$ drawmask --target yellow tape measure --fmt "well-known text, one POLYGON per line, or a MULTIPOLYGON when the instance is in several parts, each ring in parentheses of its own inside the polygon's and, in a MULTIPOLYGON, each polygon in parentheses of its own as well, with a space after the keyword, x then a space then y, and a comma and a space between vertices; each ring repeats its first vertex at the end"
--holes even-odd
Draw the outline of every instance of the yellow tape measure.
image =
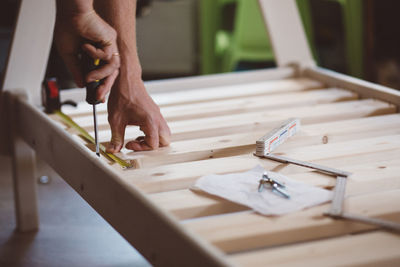
MULTIPOLYGON (((61 111, 59 110, 54 112, 56 113, 55 114, 61 118, 63 123, 72 128, 76 129, 83 138, 88 142, 92 144, 95 144, 95 140, 86 130, 81 127, 75 122, 74 123, 73 119, 61 111)), ((100 143, 100 151, 104 156, 120 165, 124 169, 128 168, 132 168, 133 166, 132 164, 126 161, 111 153, 106 152, 106 148, 102 145, 100 143)))

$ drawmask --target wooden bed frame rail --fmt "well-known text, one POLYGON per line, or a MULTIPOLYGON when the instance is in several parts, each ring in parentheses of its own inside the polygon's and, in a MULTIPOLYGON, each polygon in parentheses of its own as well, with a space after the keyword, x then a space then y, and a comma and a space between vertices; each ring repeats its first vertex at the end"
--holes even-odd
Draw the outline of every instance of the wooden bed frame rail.
MULTIPOLYGON (((6 120, 10 129, 0 131, 0 153, 13 156, 13 176, 18 230, 23 231, 38 230, 39 223, 36 194, 35 153, 49 165, 132 245, 138 249, 152 264, 159 266, 232 266, 229 257, 187 228, 182 226, 181 222, 169 212, 157 206, 155 201, 137 187, 133 186, 119 176, 116 170, 101 161, 83 145, 39 108, 40 100, 40 85, 43 78, 51 43, 55 11, 55 0, 22 0, 19 14, 2 89, 1 119, 6 120)), ((379 99, 396 105, 398 112, 400 105, 400 92, 381 86, 316 67, 304 33, 296 6, 295 0, 259 0, 269 33, 277 61, 278 68, 274 69, 225 74, 147 82, 146 87, 150 93, 176 92, 202 88, 212 89, 219 86, 251 83, 292 78, 310 78, 318 84, 348 89, 357 93, 359 97, 379 99)), ((64 91, 61 98, 83 101, 85 90, 64 91)), ((1 125, 7 124, 2 120, 1 125)))
MULTIPOLYGON (((127 186, 124 181, 117 176, 112 168, 100 162, 97 157, 83 146, 74 142, 69 133, 64 130, 39 109, 26 102, 21 96, 6 92, 5 96, 10 104, 9 114, 13 114, 13 134, 14 142, 26 149, 27 144, 44 160, 107 221, 133 246, 141 251, 145 257, 155 265, 166 266, 226 266, 230 264, 222 257, 220 252, 182 227, 178 227, 179 222, 169 214, 153 205, 142 193, 131 186, 127 186), (121 211, 132 211, 128 213, 121 213, 121 211), (178 251, 180 256, 176 256, 178 251)), ((24 230, 26 221, 31 224, 37 223, 37 217, 34 216, 35 210, 24 201, 22 211, 31 214, 19 219, 19 227, 24 230), (36 221, 32 222, 33 217, 36 221)), ((30 157, 23 157, 18 159, 16 169, 28 172, 18 173, 19 178, 25 177, 31 169, 29 165, 33 163, 30 157)), ((21 194, 25 191, 19 187, 21 194)))

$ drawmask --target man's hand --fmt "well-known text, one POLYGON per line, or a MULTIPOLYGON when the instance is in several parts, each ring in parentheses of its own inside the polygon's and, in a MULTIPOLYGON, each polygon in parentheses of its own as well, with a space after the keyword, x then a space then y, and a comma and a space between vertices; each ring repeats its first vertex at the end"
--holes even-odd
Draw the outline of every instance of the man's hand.
POLYGON ((86 82, 87 83, 105 78, 104 82, 98 89, 97 99, 104 102, 106 94, 111 90, 112 85, 118 74, 118 69, 120 65, 120 60, 116 41, 117 37, 116 31, 100 17, 96 13, 93 9, 83 11, 81 10, 77 11, 63 6, 66 1, 59 1, 61 6, 57 11, 57 15, 55 31, 55 41, 59 52, 64 61, 71 72, 77 85, 82 88, 86 82), (106 63, 102 67, 87 74, 84 78, 82 72, 82 65, 79 60, 78 55, 82 52, 82 48, 91 57, 100 59, 106 63), (98 43, 98 48, 86 42, 98 43))
POLYGON ((126 148, 139 151, 155 149, 161 146, 168 146, 171 134, 166 122, 162 116, 158 107, 147 93, 141 78, 142 73, 136 47, 136 21, 135 17, 136 11, 136 0, 120 0, 116 1, 106 0, 95 0, 96 8, 102 16, 118 33, 118 44, 121 55, 120 57, 121 63, 120 73, 111 91, 108 103, 108 118, 112 133, 111 141, 106 150, 113 153, 120 151, 124 143, 124 139, 125 129, 127 125, 138 125, 145 135, 127 143, 126 148))
POLYGON ((113 153, 120 151, 124 143, 124 136, 126 125, 137 125, 146 135, 137 138, 137 139, 126 144, 126 148, 137 151, 150 150, 169 145, 170 141, 170 130, 166 122, 160 112, 159 108, 147 93, 143 83, 137 72, 130 74, 125 72, 122 66, 121 74, 116 81, 111 92, 108 103, 108 118, 111 128, 112 134, 112 138, 107 148, 107 151, 113 153))

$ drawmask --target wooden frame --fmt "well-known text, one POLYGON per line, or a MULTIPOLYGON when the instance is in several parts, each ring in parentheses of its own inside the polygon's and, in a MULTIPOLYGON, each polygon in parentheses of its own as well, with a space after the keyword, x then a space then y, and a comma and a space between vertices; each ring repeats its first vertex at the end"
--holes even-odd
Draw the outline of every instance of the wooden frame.
MULTIPOLYGON (((15 74, 22 65, 25 51, 19 45, 27 45, 17 37, 32 26, 23 15, 31 1, 22 1, 19 21, 16 33, 2 94, 10 117, 16 199, 18 230, 25 231, 37 229, 38 223, 34 178, 34 151, 44 160, 131 244, 137 248, 152 264, 159 266, 226 266, 239 265, 264 266, 266 257, 269 263, 284 264, 328 263, 359 264, 399 263, 400 240, 396 236, 378 231, 352 236, 344 235, 373 230, 377 227, 351 222, 334 220, 320 215, 327 209, 327 205, 276 218, 267 218, 254 213, 244 207, 215 197, 193 192, 187 189, 199 176, 209 173, 237 172, 249 169, 258 163, 271 170, 282 171, 292 178, 330 189, 335 181, 322 175, 293 167, 254 158, 252 154, 256 139, 282 119, 294 114, 304 121, 303 134, 284 145, 280 151, 294 157, 343 168, 354 173, 349 185, 346 206, 350 211, 363 211, 365 215, 399 221, 400 209, 391 203, 400 202, 398 177, 400 149, 400 117, 397 113, 400 102, 400 94, 393 90, 319 68, 314 65, 295 11, 295 2, 291 0, 260 0, 280 67, 276 69, 149 82, 146 87, 160 106, 174 133, 172 147, 156 151, 120 154, 124 157, 137 162, 141 169, 124 171, 95 156, 82 140, 51 116, 45 115, 33 100, 39 95, 36 86, 30 87, 28 81, 37 83, 41 74, 18 84, 15 74), (340 258, 334 261, 328 256, 326 250, 340 247, 351 248, 356 253, 369 254, 362 258, 349 254, 350 249, 331 254, 340 258), (284 10, 293 21, 285 26, 286 31, 280 31, 281 20, 272 10, 284 10), (380 242, 387 245, 377 250, 368 246, 368 242, 380 242), (317 258, 304 258, 304 254, 311 250, 316 251, 317 258), (365 253, 369 250, 380 254, 365 253), (350 154, 357 149, 356 156, 350 154)), ((65 111, 90 132, 92 124, 85 105, 81 103, 76 110, 65 111)), ((99 108, 100 140, 109 140, 104 106, 99 108)), ((83 100, 82 91, 73 90, 61 95, 65 99, 83 100)), ((47 45, 52 27, 50 22, 42 35, 47 45)), ((48 54, 48 46, 38 46, 34 46, 40 56, 48 54)), ((43 62, 32 61, 28 68, 44 69, 43 62)), ((128 128, 127 133, 133 137, 140 132, 135 128, 128 128)))

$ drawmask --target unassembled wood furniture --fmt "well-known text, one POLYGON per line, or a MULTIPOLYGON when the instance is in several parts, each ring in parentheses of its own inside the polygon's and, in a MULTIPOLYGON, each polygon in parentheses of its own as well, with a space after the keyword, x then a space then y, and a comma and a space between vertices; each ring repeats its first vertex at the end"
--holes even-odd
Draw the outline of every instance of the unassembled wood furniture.
MULTIPOLYGON (((270 36, 280 68, 275 69, 153 82, 146 83, 147 88, 159 105, 173 132, 171 146, 154 151, 137 153, 124 150, 118 155, 135 163, 136 168, 124 170, 103 158, 99 159, 86 143, 53 116, 47 115, 35 105, 32 97, 24 98, 16 91, 15 67, 9 65, 4 88, 8 91, 4 96, 12 130, 9 143, 14 157, 14 172, 19 230, 37 229, 37 217, 33 176, 33 150, 56 171, 101 215, 151 262, 158 266, 199 266, 336 265, 395 265, 400 263, 400 237, 372 226, 348 221, 336 220, 323 216, 330 204, 322 205, 284 216, 274 217, 261 216, 244 207, 219 198, 191 191, 189 187, 203 174, 245 171, 259 164, 267 169, 283 173, 294 179, 331 190, 336 179, 299 167, 286 165, 253 156, 256 140, 288 117, 300 117, 303 125, 301 132, 278 148, 276 152, 293 158, 319 163, 354 173, 349 177, 345 205, 346 211, 400 222, 400 113, 400 92, 315 67, 311 58, 293 1, 261 0, 261 5, 268 24, 270 36)), ((92 131, 92 120, 90 106, 82 102, 77 109, 63 110, 88 131, 92 131)), ((100 141, 107 142, 110 137, 104 104, 99 116, 100 141)), ((84 92, 73 90, 64 94, 63 98, 83 99, 84 92)), ((14 44, 10 57, 17 66, 22 62, 16 53, 19 48, 14 44)), ((136 127, 129 127, 126 134, 127 138, 134 138, 141 133, 136 127)), ((30 6, 32 1, 23 1, 21 8, 22 15, 30 6)), ((27 77, 33 83, 39 80, 35 75, 27 77)), ((17 27, 14 43, 21 37, 17 27)), ((23 27, 24 20, 20 17, 18 26, 23 27)), ((33 70, 40 73, 43 67, 33 70)))

